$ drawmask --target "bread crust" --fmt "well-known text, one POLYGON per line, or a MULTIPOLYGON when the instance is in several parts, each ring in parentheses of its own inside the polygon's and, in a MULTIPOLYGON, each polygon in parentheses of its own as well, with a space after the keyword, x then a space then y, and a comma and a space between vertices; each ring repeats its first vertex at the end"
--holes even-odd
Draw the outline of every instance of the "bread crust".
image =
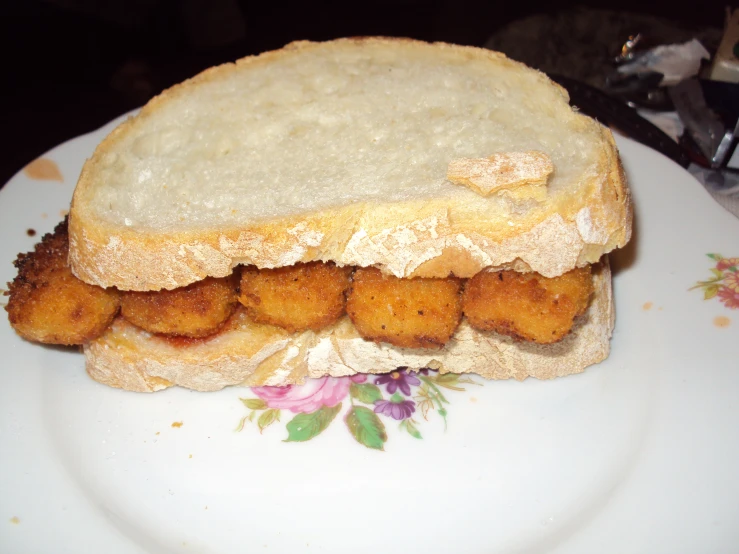
POLYGON ((104 335, 85 346, 86 368, 92 378, 106 385, 138 392, 152 392, 172 386, 180 386, 200 391, 215 391, 231 385, 251 386, 300 384, 307 378, 353 375, 359 373, 386 373, 404 365, 414 370, 430 366, 444 373, 475 373, 489 379, 547 379, 578 373, 608 356, 615 315, 612 297, 611 276, 608 261, 605 257, 603 262, 594 267, 594 295, 588 310, 565 339, 553 345, 525 343, 491 332, 477 332, 464 321, 447 345, 437 350, 399 348, 363 340, 346 317, 334 325, 317 333, 309 331, 292 335, 277 327, 254 324, 244 317, 231 325, 231 329, 209 340, 180 344, 154 337, 119 318, 104 335))
POLYGON ((239 264, 252 264, 263 269, 317 260, 333 261, 340 265, 373 266, 399 277, 445 277, 451 274, 468 278, 484 268, 535 271, 552 278, 577 267, 596 262, 604 254, 628 242, 631 232, 631 199, 611 132, 591 119, 576 113, 573 125, 599 137, 601 150, 595 171, 578 179, 578 201, 537 203, 513 221, 470 211, 447 198, 421 199, 390 203, 362 202, 301 214, 222 227, 185 230, 150 230, 113 224, 95 216, 89 202, 100 185, 101 164, 126 134, 141 132, 152 113, 205 84, 261 64, 270 64, 297 51, 313 49, 347 49, 366 42, 386 46, 394 52, 424 48, 471 60, 505 66, 508 71, 535 74, 542 88, 555 91, 561 102, 567 103, 567 93, 544 76, 495 52, 468 47, 394 39, 366 38, 337 40, 329 43, 294 42, 283 49, 212 68, 154 98, 137 116, 123 123, 104 140, 84 166, 73 199, 70 215, 70 264, 75 274, 88 283, 125 290, 154 290, 179 288, 209 276, 225 277, 239 264))

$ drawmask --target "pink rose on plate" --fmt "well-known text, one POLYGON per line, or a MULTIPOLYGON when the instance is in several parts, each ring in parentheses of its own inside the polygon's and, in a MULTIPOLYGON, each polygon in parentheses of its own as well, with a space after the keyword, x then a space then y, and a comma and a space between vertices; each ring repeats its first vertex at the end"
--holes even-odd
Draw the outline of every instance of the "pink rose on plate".
POLYGON ((294 413, 311 413, 325 406, 334 407, 346 397, 352 382, 362 382, 366 380, 366 375, 357 375, 352 377, 324 377, 316 379, 309 379, 302 385, 290 385, 282 387, 252 387, 252 391, 267 404, 269 408, 289 410, 294 413))

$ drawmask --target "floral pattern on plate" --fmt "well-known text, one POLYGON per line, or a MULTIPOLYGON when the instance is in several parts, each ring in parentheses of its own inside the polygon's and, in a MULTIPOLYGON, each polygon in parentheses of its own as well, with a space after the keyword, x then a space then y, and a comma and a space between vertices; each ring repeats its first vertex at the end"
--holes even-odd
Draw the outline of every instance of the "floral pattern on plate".
POLYGON ((739 309, 739 257, 728 258, 716 253, 710 253, 706 255, 716 263, 710 270, 713 275, 710 279, 703 281, 699 281, 692 287, 688 290, 702 289, 704 293, 704 299, 707 300, 717 297, 728 308, 739 309))
POLYGON ((447 406, 450 402, 442 389, 461 392, 466 391, 462 384, 481 385, 471 377, 454 374, 440 374, 425 368, 415 373, 403 367, 379 376, 360 374, 349 377, 325 377, 307 380, 303 385, 291 385, 283 387, 251 387, 256 398, 239 398, 249 411, 240 421, 236 431, 242 431, 248 422, 255 423, 260 432, 276 422, 280 422, 284 412, 295 414, 285 425, 288 435, 284 442, 303 442, 313 439, 329 427, 340 413, 350 435, 360 444, 371 449, 383 450, 388 439, 386 423, 398 422, 398 428, 414 438, 423 439, 418 426, 434 413, 442 418, 446 429, 447 406))

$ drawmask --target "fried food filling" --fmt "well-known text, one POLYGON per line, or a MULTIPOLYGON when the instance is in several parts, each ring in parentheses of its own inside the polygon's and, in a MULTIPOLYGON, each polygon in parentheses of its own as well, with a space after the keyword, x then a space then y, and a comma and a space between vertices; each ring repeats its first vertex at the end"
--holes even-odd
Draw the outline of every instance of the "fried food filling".
POLYGON ((245 307, 248 314, 254 321, 279 326, 290 332, 309 330, 317 331, 337 321, 345 312, 345 292, 350 285, 351 267, 338 267, 332 263, 312 262, 274 269, 258 269, 252 265, 242 269, 239 300, 245 307))
POLYGON ((360 268, 355 271, 352 286, 347 299, 347 313, 362 337, 377 342, 386 342, 400 347, 413 348, 442 347, 452 336, 462 317, 461 296, 461 280, 453 278, 442 279, 424 278, 405 279, 384 275, 377 268, 360 268))
POLYGON ((129 291, 121 293, 121 315, 130 322, 148 332, 193 338, 201 338, 216 333, 231 315, 237 304, 237 297, 234 277, 218 278, 209 277, 203 280, 184 287, 171 290, 148 292, 129 291))
POLYGON ((554 278, 546 278, 536 273, 520 273, 512 271, 482 271, 470 279, 400 278, 384 275, 376 268, 337 267, 334 263, 313 262, 273 269, 259 269, 250 265, 225 278, 208 278, 179 289, 150 292, 120 292, 87 284, 76 278, 67 264, 68 248, 67 224, 65 220, 28 254, 20 254, 15 263, 19 273, 9 287, 7 309, 10 323, 20 336, 32 341, 53 344, 81 344, 95 339, 105 331, 119 312, 131 323, 149 332, 187 340, 204 338, 221 331, 240 302, 253 321, 277 326, 292 332, 309 330, 318 331, 334 323, 347 313, 362 338, 406 348, 429 348, 442 346, 450 340, 464 316, 475 329, 496 332, 522 340, 545 344, 557 342, 571 332, 575 319, 586 311, 593 288, 591 267, 583 267, 554 278))
POLYGON ((85 283, 74 276, 67 263, 68 245, 67 225, 65 221, 58 225, 52 234, 46 234, 31 253, 19 255, 14 263, 19 273, 9 285, 7 310, 10 323, 19 335, 29 340, 48 344, 67 345, 82 344, 97 337, 111 324, 119 309, 119 293, 113 289, 105 289, 85 283))
POLYGON ((572 270, 556 278, 547 278, 535 273, 520 273, 512 271, 480 272, 467 282, 462 297, 464 315, 473 327, 480 330, 493 331, 519 339, 545 344, 557 342, 570 332, 575 318, 584 313, 593 290, 591 267, 587 267, 572 270))

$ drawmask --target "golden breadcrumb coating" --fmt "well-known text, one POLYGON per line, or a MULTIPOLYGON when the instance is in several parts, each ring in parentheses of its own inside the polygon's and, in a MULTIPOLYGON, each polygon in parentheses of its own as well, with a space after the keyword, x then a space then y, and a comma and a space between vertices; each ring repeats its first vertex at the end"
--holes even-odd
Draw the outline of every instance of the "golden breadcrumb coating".
POLYGON ((196 340, 211 336, 222 330, 240 302, 249 318, 256 322, 279 326, 290 332, 324 329, 348 313, 358 332, 366 339, 407 348, 432 348, 444 345, 453 335, 463 315, 478 330, 498 332, 521 340, 545 344, 557 342, 570 332, 576 318, 586 311, 593 288, 590 266, 574 270, 555 278, 546 278, 537 273, 520 273, 512 271, 480 272, 469 280, 420 278, 405 279, 384 275, 376 268, 337 267, 334 263, 313 262, 273 269, 243 268, 227 278, 208 278, 179 289, 145 292, 107 290, 83 282, 73 275, 67 263, 69 246, 66 219, 51 234, 47 234, 31 253, 19 255, 15 263, 19 273, 9 286, 7 310, 12 327, 24 338, 37 342, 68 345, 83 344, 98 337, 112 322, 119 310, 128 321, 152 333, 169 336, 173 340, 196 340))
POLYGON ((141 328, 152 333, 198 338, 207 336, 217 332, 233 312, 237 304, 237 297, 235 279, 231 277, 219 278, 208 278, 190 285, 172 290, 152 291, 147 292, 131 291, 121 293, 121 313, 128 321, 141 328))
POLYGON ((350 283, 352 267, 337 267, 334 263, 313 262, 309 263, 299 263, 292 266, 273 269, 257 269, 253 265, 242 269, 239 300, 246 308, 249 315, 255 322, 275 325, 283 328, 290 332, 295 332, 309 329, 317 331, 335 322, 344 314, 346 300, 345 293, 350 283))
POLYGON ((459 279, 418 278, 408 279, 383 275, 377 268, 360 268, 355 271, 351 289, 347 299, 347 312, 362 337, 378 342, 386 342, 400 347, 415 348, 425 348, 443 346, 455 332, 462 316, 460 292, 461 283, 459 279))
POLYGON ((6 308, 11 325, 19 335, 29 340, 48 344, 69 345, 79 345, 97 338, 110 324, 119 311, 119 294, 113 289, 105 289, 85 283, 73 275, 67 262, 69 250, 66 219, 55 228, 53 233, 45 235, 32 252, 18 255, 15 265, 19 273, 8 286, 9 301, 6 308))
POLYGON ((463 312, 471 325, 480 330, 493 331, 523 340, 546 344, 557 342, 569 333, 576 317, 584 313, 593 290, 590 265, 583 268, 575 269, 556 278, 546 278, 537 273, 519 273, 512 271, 480 272, 467 282, 463 294, 463 312))

